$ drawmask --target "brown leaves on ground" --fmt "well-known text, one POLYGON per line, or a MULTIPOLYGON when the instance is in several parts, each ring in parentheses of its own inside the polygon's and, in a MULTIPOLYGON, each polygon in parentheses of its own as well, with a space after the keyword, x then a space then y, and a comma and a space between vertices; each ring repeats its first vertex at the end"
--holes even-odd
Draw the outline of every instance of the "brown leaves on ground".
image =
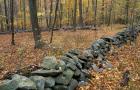
MULTIPOLYGON (((54 55, 58 57, 62 55, 62 54, 70 49, 75 48, 82 50, 90 46, 92 42, 99 38, 103 36, 113 35, 121 30, 122 30, 122 26, 118 25, 114 25, 112 29, 109 27, 100 28, 99 31, 85 30, 79 30, 75 32, 67 31, 55 31, 54 33, 53 42, 51 45, 47 45, 42 49, 34 49, 34 42, 33 37, 31 32, 27 33, 16 33, 15 37, 16 45, 11 47, 10 43, 11 39, 11 35, 9 34, 4 35, 0 35, 0 79, 2 79, 5 74, 10 71, 13 71, 17 69, 25 67, 30 65, 39 64, 44 56, 48 55, 54 55)), ((139 90, 140 88, 139 86, 140 82, 140 54, 140 36, 135 47, 128 45, 127 45, 123 48, 119 49, 115 49, 114 55, 110 54, 108 55, 109 59, 112 63, 114 67, 110 70, 106 70, 102 73, 97 73, 93 71, 91 73, 96 78, 92 78, 90 81, 89 85, 85 87, 80 87, 80 89, 78 90, 114 90, 118 89, 131 90, 139 90), (119 87, 119 83, 122 77, 122 74, 126 68, 130 70, 131 79, 128 87, 124 87, 124 88, 119 87)), ((50 34, 50 32, 42 32, 42 36, 43 40, 45 43, 49 42, 50 34)))
POLYGON ((96 78, 92 78, 92 80, 90 80, 90 82, 88 86, 82 87, 80 88, 83 88, 78 90, 140 90, 140 85, 139 87, 140 81, 140 38, 139 36, 136 44, 137 45, 131 45, 129 44, 124 46, 124 47, 117 49, 116 48, 112 55, 112 53, 111 53, 107 56, 109 61, 113 64, 113 69, 104 70, 102 73, 99 73, 92 71, 92 75, 96 78), (120 83, 122 79, 123 73, 127 70, 131 71, 130 72, 130 81, 128 86, 122 87, 121 88, 120 83))

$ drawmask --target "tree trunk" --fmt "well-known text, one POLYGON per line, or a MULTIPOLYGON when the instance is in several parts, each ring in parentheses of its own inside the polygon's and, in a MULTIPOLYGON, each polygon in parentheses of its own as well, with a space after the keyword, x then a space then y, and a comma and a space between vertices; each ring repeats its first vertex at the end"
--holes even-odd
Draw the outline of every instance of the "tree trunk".
POLYGON ((41 30, 40 32, 38 22, 37 13, 36 0, 29 0, 29 4, 30 12, 31 21, 33 33, 35 44, 35 48, 42 48, 41 35, 41 30))
POLYGON ((61 1, 61 0, 60 1, 60 8, 59 13, 60 25, 60 29, 62 27, 62 23, 63 13, 63 5, 61 1))
POLYGON ((49 15, 50 13, 49 18, 49 32, 52 27, 52 18, 53 6, 53 0, 50 0, 51 4, 50 7, 50 11, 49 15))
POLYGON ((92 1, 94 8, 93 7, 94 11, 94 27, 96 31, 97 21, 97 0, 92 0, 92 1))
POLYGON ((4 0, 4 6, 5 10, 6 22, 7 30, 9 31, 10 26, 9 28, 9 25, 8 14, 7 10, 8 12, 7 7, 7 2, 8 1, 4 0))
POLYGON ((104 13, 105 9, 104 10, 105 7, 104 2, 105 4, 105 0, 102 0, 102 8, 101 12, 102 16, 101 18, 102 22, 101 24, 104 24, 105 22, 104 17, 105 17, 104 13))
POLYGON ((23 29, 26 30, 26 7, 25 3, 26 5, 26 0, 22 0, 23 13, 23 20, 24 18, 23 25, 23 29))
POLYGON ((126 20, 125 24, 128 24, 129 20, 129 6, 130 0, 126 0, 125 10, 126 14, 126 19, 125 22, 126 20))
POLYGON ((82 0, 79 0, 79 13, 80 17, 79 15, 79 21, 80 27, 83 27, 83 18, 82 5, 82 0))
POLYGON ((59 4, 59 0, 57 0, 56 4, 55 13, 54 21, 52 26, 51 33, 50 43, 52 43, 53 37, 53 30, 56 23, 57 17, 57 13, 59 4))
POLYGON ((108 23, 107 25, 110 26, 111 22, 112 13, 114 0, 111 0, 111 2, 109 10, 108 23))
MULTIPOLYGON (((48 28, 48 22, 47 11, 47 7, 46 3, 47 5, 46 0, 44 0, 44 4, 45 14, 46 24, 48 28)), ((46 29, 47 31, 47 28, 46 29)))
POLYGON ((11 25, 11 29, 12 37, 11 44, 14 45, 15 45, 14 34, 15 33, 14 30, 14 6, 13 8, 14 4, 14 0, 10 0, 10 13, 11 25))
POLYGON ((76 30, 76 25, 77 27, 76 22, 77 17, 76 19, 77 11, 77 0, 74 0, 74 8, 73 21, 73 26, 75 32, 76 30))

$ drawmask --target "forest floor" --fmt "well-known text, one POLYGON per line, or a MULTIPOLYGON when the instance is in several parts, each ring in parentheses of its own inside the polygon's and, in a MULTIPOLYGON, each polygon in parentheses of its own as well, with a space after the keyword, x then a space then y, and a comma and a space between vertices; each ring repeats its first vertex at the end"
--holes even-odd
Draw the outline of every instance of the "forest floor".
MULTIPOLYGON (((11 39, 11 35, 8 34, 4 35, 0 35, 0 79, 2 79, 5 74, 10 71, 15 71, 17 68, 35 64, 39 64, 44 56, 49 55, 47 56, 51 56, 53 55, 59 58, 65 52, 73 48, 77 48, 81 50, 83 50, 91 45, 91 43, 103 36, 111 36, 122 30, 124 26, 120 25, 113 25, 111 29, 111 27, 103 27, 98 29, 98 31, 90 30, 77 30, 76 32, 68 31, 62 31, 64 30, 54 32, 53 43, 50 45, 45 45, 43 49, 34 49, 34 43, 33 36, 31 32, 21 33, 16 33, 15 38, 16 45, 11 47, 10 43, 11 39)), ((122 89, 129 90, 133 90, 132 89, 134 90, 140 90, 140 85, 139 87, 140 81, 140 60, 140 36, 135 47, 133 47, 129 45, 124 46, 123 48, 117 49, 115 50, 115 54, 113 55, 109 54, 108 56, 109 61, 111 61, 113 65, 113 69, 109 70, 106 70, 102 73, 90 72, 95 76, 87 86, 79 88, 79 90, 119 90, 123 88, 119 88, 118 86, 122 76, 122 74, 126 68, 130 69, 130 71, 132 78, 130 81, 130 85, 129 86, 122 89)), ((48 43, 49 41, 50 36, 50 32, 42 32, 42 38, 45 43, 48 43)))

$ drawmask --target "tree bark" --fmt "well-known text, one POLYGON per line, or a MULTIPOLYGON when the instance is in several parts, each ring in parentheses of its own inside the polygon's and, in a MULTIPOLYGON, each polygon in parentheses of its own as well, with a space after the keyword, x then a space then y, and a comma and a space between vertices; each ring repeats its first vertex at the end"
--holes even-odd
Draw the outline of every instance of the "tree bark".
POLYGON ((6 22, 7 29, 9 32, 9 27, 10 29, 9 24, 8 14, 7 10, 8 12, 7 7, 7 2, 8 1, 4 0, 4 6, 5 10, 6 22))
POLYGON ((14 4, 14 0, 10 0, 10 14, 11 26, 11 30, 12 36, 11 45, 15 45, 14 34, 15 34, 14 29, 14 6, 13 8, 14 4))
POLYGON ((77 27, 76 22, 77 16, 76 18, 77 12, 77 0, 74 0, 74 8, 73 21, 73 28, 75 32, 76 30, 76 25, 77 27))
POLYGON ((57 17, 57 13, 59 4, 59 0, 57 0, 56 4, 55 13, 54 21, 52 26, 51 33, 50 43, 52 43, 53 39, 53 30, 56 23, 57 17))
POLYGON ((94 12, 94 27, 96 31, 97 21, 97 0, 92 0, 93 5, 94 7, 93 6, 94 12))
POLYGON ((126 14, 126 20, 125 24, 128 24, 129 20, 129 6, 130 0, 126 0, 125 10, 126 14))
POLYGON ((82 5, 82 0, 79 0, 79 16, 80 14, 79 19, 79 23, 82 28, 83 26, 83 18, 82 5))
POLYGON ((111 22, 112 13, 114 0, 111 0, 111 2, 109 10, 108 23, 107 25, 110 26, 111 22))
POLYGON ((29 0, 29 4, 30 12, 31 21, 33 33, 35 44, 35 48, 42 48, 41 35, 41 30, 40 32, 38 22, 37 13, 36 0, 29 0))

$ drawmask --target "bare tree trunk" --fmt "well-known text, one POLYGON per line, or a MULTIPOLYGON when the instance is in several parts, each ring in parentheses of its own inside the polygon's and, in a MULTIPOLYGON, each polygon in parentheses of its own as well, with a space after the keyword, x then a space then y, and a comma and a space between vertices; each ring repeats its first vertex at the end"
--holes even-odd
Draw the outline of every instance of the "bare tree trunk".
POLYGON ((12 37, 11 44, 14 45, 15 45, 14 34, 15 33, 14 30, 14 9, 13 4, 14 6, 14 0, 10 0, 10 14, 11 26, 12 37))
POLYGON ((38 22, 37 13, 36 0, 29 0, 30 14, 32 26, 33 33, 35 44, 35 48, 42 48, 41 35, 41 30, 40 32, 38 22))
POLYGON ((23 29, 26 30, 26 8, 25 3, 26 5, 26 0, 22 0, 23 13, 23 17, 24 21, 23 25, 24 23, 23 27, 24 25, 23 29))
POLYGON ((77 0, 74 0, 74 8, 73 21, 73 28, 75 32, 76 30, 76 25, 77 27, 76 22, 77 17, 76 19, 77 11, 77 0))
POLYGON ((60 25, 60 29, 62 27, 62 23, 63 13, 63 5, 61 1, 61 0, 60 1, 60 8, 59 13, 60 25))
POLYGON ((94 27, 96 31, 97 21, 97 0, 92 0, 92 1, 94 8, 93 7, 94 11, 94 27))
POLYGON ((51 33, 50 43, 52 43, 53 37, 53 30, 56 23, 57 17, 57 13, 59 4, 59 0, 57 0, 56 4, 55 13, 54 21, 52 26, 51 33))
MULTIPOLYGON (((45 11, 46 23, 47 27, 48 27, 48 21, 47 12, 47 8, 46 3, 47 5, 46 0, 44 0, 44 5, 45 11)), ((46 28, 46 29, 47 29, 47 28, 46 28)))
POLYGON ((134 0, 133 3, 133 5, 131 13, 131 23, 130 21, 132 28, 134 25, 134 21, 135 9, 137 5, 137 0, 134 0))
POLYGON ((101 12, 102 16, 101 19, 102 17, 101 21, 102 19, 102 24, 106 23, 105 22, 104 18, 105 18, 104 12, 105 10, 105 4, 104 6, 105 0, 102 0, 102 11, 101 12))
POLYGON ((125 10, 126 14, 126 20, 125 24, 128 24, 129 20, 129 6, 130 0, 126 0, 125 10))
POLYGON ((49 18, 49 32, 52 27, 52 18, 53 6, 53 0, 49 0, 51 1, 50 10, 50 11, 49 15, 50 13, 49 18))
POLYGON ((83 18, 82 5, 82 0, 79 0, 79 13, 80 17, 79 15, 79 21, 80 27, 83 27, 83 18))
POLYGON ((109 10, 108 23, 107 25, 110 26, 111 22, 112 12, 114 0, 111 0, 111 2, 109 10))
POLYGON ((8 12, 7 7, 7 1, 5 0, 4 1, 5 13, 6 18, 6 22, 7 30, 9 31, 10 26, 9 28, 9 25, 8 14, 7 10, 8 12))

